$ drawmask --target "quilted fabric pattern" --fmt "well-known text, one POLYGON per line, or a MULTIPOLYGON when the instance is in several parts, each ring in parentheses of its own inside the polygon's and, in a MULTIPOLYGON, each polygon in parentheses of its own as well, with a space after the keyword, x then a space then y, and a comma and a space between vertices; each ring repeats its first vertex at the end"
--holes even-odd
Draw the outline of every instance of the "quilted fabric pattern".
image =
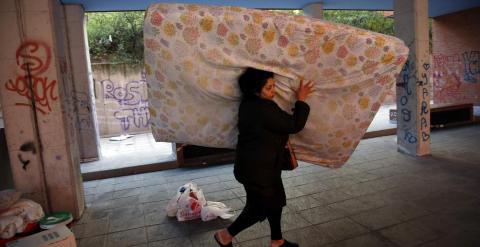
POLYGON ((345 163, 359 142, 379 108, 388 90, 392 87, 408 56, 408 49, 400 39, 348 26, 302 16, 292 16, 276 12, 235 7, 180 4, 155 4, 150 6, 147 12, 144 25, 145 59, 146 75, 149 88, 149 103, 153 132, 157 141, 179 142, 212 147, 235 147, 237 136, 236 124, 240 93, 237 84, 237 79, 247 66, 274 72, 276 76, 277 94, 275 101, 285 110, 290 111, 295 99, 292 89, 298 87, 300 77, 314 81, 317 92, 306 101, 312 109, 305 130, 290 137, 298 159, 325 166, 338 167, 345 163))

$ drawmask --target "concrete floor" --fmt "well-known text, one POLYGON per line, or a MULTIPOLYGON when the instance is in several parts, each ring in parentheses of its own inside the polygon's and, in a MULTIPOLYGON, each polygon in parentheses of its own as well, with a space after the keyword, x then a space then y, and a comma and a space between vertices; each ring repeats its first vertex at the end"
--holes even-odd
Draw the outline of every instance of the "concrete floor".
POLYGON ((142 134, 136 134, 127 139, 119 141, 111 141, 110 138, 100 138, 101 158, 97 161, 87 162, 81 164, 81 173, 88 173, 102 171, 125 168, 126 167, 138 166, 150 164, 154 164, 176 160, 176 156, 173 152, 172 143, 158 142, 155 141, 151 133, 146 133, 142 134))
MULTIPOLYGON (((362 140, 352 157, 344 167, 335 170, 304 163, 295 171, 283 173, 288 200, 282 220, 282 228, 286 239, 299 242, 301 247, 316 246, 338 247, 343 246, 420 246, 424 247, 439 246, 480 246, 480 188, 480 125, 434 131, 431 136, 432 156, 424 157, 410 157, 396 151, 396 135, 362 140)), ((202 168, 176 169, 130 176, 84 182, 87 206, 84 216, 72 227, 80 247, 162 246, 216 246, 212 236, 214 231, 229 225, 233 220, 225 220, 177 222, 175 218, 167 218, 164 208, 179 186, 189 181, 194 181, 203 189, 207 200, 225 202, 238 215, 245 203, 245 193, 241 185, 236 182, 232 173, 233 165, 224 165, 202 168)), ((266 220, 237 235, 234 246, 269 246, 269 229, 266 220)))

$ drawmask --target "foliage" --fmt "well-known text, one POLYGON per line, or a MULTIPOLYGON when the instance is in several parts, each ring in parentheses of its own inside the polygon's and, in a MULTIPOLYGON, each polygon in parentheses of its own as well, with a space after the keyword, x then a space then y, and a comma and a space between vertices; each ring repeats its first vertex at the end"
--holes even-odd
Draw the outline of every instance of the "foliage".
MULTIPOLYGON (((88 21, 87 28, 91 58, 93 63, 143 63, 143 26, 144 12, 141 11, 131 12, 119 12, 87 13, 88 21)), ((324 19, 332 22, 341 23, 373 31, 394 36, 394 18, 384 17, 383 11, 367 11, 345 10, 324 10, 324 19)), ((283 12, 295 15, 303 15, 303 10, 271 10, 274 11, 283 12)))
POLYGON ((327 20, 338 23, 346 24, 351 26, 358 27, 364 29, 389 35, 395 35, 394 30, 394 22, 393 18, 389 18, 384 16, 383 11, 363 11, 341 10, 325 10, 324 13, 324 19, 327 20))
MULTIPOLYGON (((324 19, 332 22, 346 24, 352 26, 385 34, 390 35, 394 35, 394 22, 393 18, 384 17, 383 11, 368 11, 346 10, 324 10, 324 19)), ((304 14, 303 10, 273 10, 275 11, 288 13, 294 15, 302 15, 304 14)))
POLYGON ((116 12, 94 13, 87 13, 88 22, 87 27, 88 39, 91 58, 93 63, 143 63, 143 25, 144 11, 129 12, 116 12))

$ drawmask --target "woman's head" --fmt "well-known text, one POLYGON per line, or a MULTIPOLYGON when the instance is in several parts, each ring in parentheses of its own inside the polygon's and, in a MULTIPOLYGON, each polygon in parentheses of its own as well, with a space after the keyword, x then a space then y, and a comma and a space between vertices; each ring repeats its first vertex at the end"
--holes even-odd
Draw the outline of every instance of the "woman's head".
POLYGON ((259 98, 272 99, 275 95, 275 83, 273 79, 274 74, 272 72, 260 70, 253 68, 247 68, 247 70, 240 76, 238 80, 243 99, 252 99, 259 98))

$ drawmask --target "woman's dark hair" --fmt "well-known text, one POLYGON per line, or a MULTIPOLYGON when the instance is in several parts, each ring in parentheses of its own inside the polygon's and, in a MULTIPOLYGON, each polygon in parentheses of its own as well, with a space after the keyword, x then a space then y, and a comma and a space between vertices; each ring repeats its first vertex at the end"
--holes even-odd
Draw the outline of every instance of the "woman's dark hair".
POLYGON ((266 83, 269 78, 273 78, 275 76, 272 72, 260 70, 254 68, 248 67, 244 72, 238 79, 239 86, 242 93, 242 99, 246 100, 258 98, 261 91, 263 87, 266 83))

